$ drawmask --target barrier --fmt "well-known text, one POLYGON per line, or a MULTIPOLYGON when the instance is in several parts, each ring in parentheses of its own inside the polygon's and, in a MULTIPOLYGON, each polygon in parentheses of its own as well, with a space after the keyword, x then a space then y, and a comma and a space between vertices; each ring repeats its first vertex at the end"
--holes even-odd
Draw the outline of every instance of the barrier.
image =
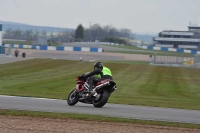
POLYGON ((87 47, 76 47, 60 46, 45 46, 47 45, 40 46, 30 45, 14 44, 2 44, 2 46, 6 47, 21 48, 31 49, 44 50, 49 50, 64 51, 80 51, 84 52, 82 51, 87 52, 104 52, 104 49, 103 48, 87 47))
POLYGON ((5 54, 5 47, 1 46, 0 47, 0 54, 5 54))
POLYGON ((168 51, 174 52, 185 53, 196 54, 200 54, 200 51, 192 50, 188 50, 184 49, 174 48, 160 47, 146 46, 141 46, 139 45, 136 47, 149 50, 153 50, 168 51))
POLYGON ((124 46, 124 44, 113 43, 109 42, 73 42, 76 44, 98 44, 96 45, 101 44, 113 45, 120 46, 124 46))
POLYGON ((0 47, 2 44, 2 24, 0 24, 0 47))

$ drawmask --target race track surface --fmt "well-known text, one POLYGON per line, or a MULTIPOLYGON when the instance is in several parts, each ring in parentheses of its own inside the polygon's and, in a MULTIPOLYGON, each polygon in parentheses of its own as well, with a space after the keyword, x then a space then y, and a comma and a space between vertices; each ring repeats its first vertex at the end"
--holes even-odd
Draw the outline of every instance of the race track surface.
MULTIPOLYGON (((121 60, 132 61, 141 61, 150 62, 151 60, 152 59, 148 56, 150 55, 131 54, 117 53, 99 52, 89 52, 71 51, 61 51, 45 50, 47 51, 39 50, 30 49, 26 49, 24 50, 26 53, 26 58, 22 58, 20 53, 19 58, 14 57, 14 54, 13 55, 13 57, 0 57, 0 64, 11 62, 13 62, 27 59, 40 58, 60 59, 67 60, 79 60, 81 56, 84 62, 85 61, 89 61, 94 60, 92 61, 105 60, 118 60, 123 61, 121 60)), ((13 54, 14 52, 15 49, 13 47, 12 51, 13 54)), ((22 50, 23 49, 19 49, 19 50, 21 54, 22 50)))
POLYGON ((154 107, 138 106, 125 105, 115 104, 106 104, 104 107, 100 108, 96 108, 89 104, 85 104, 79 103, 74 106, 68 106, 66 100, 49 99, 41 98, 20 97, 10 96, 2 96, 1 94, 0 99, 0 109, 26 110, 33 111, 52 112, 69 113, 90 114, 91 114, 114 117, 125 118, 135 119, 148 120, 162 121, 173 122, 187 123, 200 124, 200 111, 196 110, 187 110, 179 109, 163 108, 154 107))

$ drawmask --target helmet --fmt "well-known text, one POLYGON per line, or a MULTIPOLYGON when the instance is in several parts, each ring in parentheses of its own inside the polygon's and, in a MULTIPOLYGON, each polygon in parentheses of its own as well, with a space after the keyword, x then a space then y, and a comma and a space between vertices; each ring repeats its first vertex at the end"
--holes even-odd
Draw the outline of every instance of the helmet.
POLYGON ((103 64, 101 62, 97 62, 95 63, 94 64, 94 70, 96 66, 98 68, 103 68, 103 64))

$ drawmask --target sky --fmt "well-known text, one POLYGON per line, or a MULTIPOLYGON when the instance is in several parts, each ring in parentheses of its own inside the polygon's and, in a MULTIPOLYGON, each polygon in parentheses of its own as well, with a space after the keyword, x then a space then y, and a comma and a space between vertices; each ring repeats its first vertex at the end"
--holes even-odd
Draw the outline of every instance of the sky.
POLYGON ((93 24, 99 24, 102 26, 107 25, 111 25, 119 29, 122 28, 127 28, 131 29, 133 33, 157 33, 163 30, 178 30, 185 31, 190 22, 195 23, 200 25, 200 0, 0 0, 0 21, 7 21, 23 23, 32 25, 43 26, 49 26, 67 28, 76 28, 80 24, 87 28, 93 24))

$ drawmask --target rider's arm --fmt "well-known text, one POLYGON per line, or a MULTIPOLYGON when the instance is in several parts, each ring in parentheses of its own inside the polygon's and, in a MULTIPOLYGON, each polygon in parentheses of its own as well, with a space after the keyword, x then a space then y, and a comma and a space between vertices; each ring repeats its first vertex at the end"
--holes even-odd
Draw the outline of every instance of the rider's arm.
POLYGON ((86 78, 92 76, 96 74, 100 74, 102 72, 102 68, 98 68, 93 71, 83 76, 86 78))

